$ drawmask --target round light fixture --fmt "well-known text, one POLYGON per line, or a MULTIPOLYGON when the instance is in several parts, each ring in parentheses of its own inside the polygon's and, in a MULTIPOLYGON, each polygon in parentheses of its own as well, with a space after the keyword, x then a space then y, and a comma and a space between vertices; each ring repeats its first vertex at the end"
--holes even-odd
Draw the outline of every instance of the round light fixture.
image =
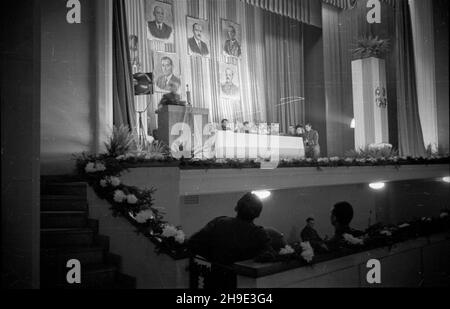
POLYGON ((378 183, 370 183, 369 186, 371 189, 376 190, 381 190, 385 188, 385 183, 381 182, 376 182, 378 183))
POLYGON ((442 181, 446 183, 450 183, 450 176, 445 176, 447 177, 443 177, 442 180, 442 181))
POLYGON ((350 125, 350 128, 355 129, 356 127, 356 120, 353 118, 350 125))
POLYGON ((266 190, 262 190, 258 191, 253 191, 252 194, 256 195, 258 198, 262 200, 266 199, 271 196, 271 192, 266 190))

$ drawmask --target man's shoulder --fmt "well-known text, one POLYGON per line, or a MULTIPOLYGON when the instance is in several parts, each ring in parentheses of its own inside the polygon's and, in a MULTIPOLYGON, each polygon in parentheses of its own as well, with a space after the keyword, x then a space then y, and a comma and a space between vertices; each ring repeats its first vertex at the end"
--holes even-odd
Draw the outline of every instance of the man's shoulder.
POLYGON ((181 82, 180 78, 176 77, 178 76, 173 75, 172 76, 171 80, 176 82, 179 83, 181 82))

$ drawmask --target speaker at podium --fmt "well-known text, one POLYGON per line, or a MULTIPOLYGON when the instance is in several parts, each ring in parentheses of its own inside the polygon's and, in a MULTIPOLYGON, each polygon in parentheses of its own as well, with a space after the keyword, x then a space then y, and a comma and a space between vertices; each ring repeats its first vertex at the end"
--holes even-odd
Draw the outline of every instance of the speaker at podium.
POLYGON ((171 105, 161 105, 158 111, 158 139, 167 144, 171 150, 174 157, 178 159, 182 157, 187 158, 192 158, 194 153, 193 149, 201 149, 203 144, 209 136, 204 134, 204 127, 208 124, 209 110, 202 108, 196 108, 191 106, 171 105))

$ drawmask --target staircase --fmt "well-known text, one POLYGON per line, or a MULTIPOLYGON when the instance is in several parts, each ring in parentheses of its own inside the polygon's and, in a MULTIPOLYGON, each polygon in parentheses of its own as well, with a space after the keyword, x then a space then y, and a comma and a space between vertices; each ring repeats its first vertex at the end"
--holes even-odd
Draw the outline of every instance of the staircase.
POLYGON ((55 177, 42 177, 41 182, 41 288, 86 289, 132 289, 136 287, 135 279, 119 272, 121 261, 120 256, 109 253, 109 238, 98 234, 98 221, 89 219, 87 197, 87 184, 82 182, 73 182, 80 180, 55 177), (71 258, 80 261, 81 267, 81 284, 67 284, 66 276, 69 269, 66 265, 71 258))

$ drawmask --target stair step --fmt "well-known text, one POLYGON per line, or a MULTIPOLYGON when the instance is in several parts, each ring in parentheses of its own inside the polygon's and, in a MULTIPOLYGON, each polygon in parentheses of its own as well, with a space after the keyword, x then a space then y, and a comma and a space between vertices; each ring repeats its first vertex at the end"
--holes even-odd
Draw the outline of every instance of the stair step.
POLYGON ((56 228, 52 229, 41 229, 41 248, 60 247, 86 246, 93 245, 94 241, 94 233, 91 229, 85 228, 75 229, 77 228, 56 228))
POLYGON ((118 284, 117 279, 118 270, 116 266, 105 264, 90 264, 86 265, 81 265, 81 284, 68 284, 66 277, 69 270, 68 268, 62 271, 50 273, 41 274, 41 288, 54 288, 79 289, 103 289, 114 288, 118 284))
POLYGON ((67 195, 42 195, 41 198, 41 211, 87 211, 87 200, 86 196, 82 197, 81 196, 67 195))
POLYGON ((41 228, 78 228, 87 227, 88 220, 86 211, 41 211, 41 228))
POLYGON ((41 186, 41 195, 51 195, 76 196, 85 197, 87 193, 87 184, 82 182, 75 183, 43 183, 41 186))
POLYGON ((52 269, 56 267, 61 267, 65 268, 68 261, 72 259, 80 261, 81 265, 94 264, 99 264, 104 262, 105 258, 105 248, 98 246, 89 246, 85 247, 79 246, 78 247, 58 248, 50 248, 41 250, 41 261, 43 266, 47 269, 52 269))

